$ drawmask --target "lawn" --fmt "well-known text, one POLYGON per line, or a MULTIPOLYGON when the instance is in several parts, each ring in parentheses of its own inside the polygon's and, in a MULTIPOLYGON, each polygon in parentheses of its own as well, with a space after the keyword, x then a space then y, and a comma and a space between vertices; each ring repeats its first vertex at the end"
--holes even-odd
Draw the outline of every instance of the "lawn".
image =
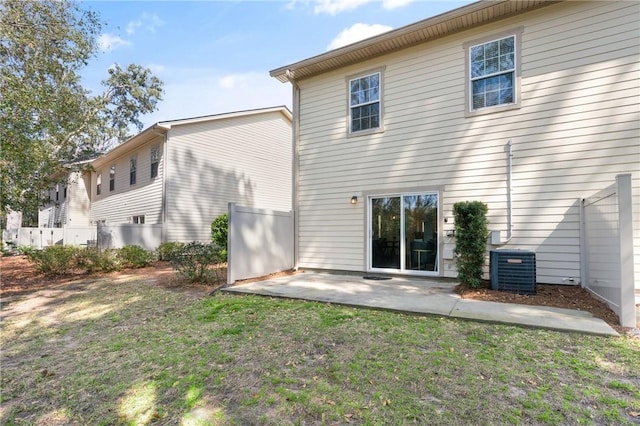
POLYGON ((637 424, 640 420, 640 339, 624 336, 611 338, 411 315, 307 302, 217 293, 211 297, 161 288, 134 275, 118 278, 95 278, 10 298, 2 302, 0 424, 129 424, 272 425, 291 424, 445 424, 637 424))

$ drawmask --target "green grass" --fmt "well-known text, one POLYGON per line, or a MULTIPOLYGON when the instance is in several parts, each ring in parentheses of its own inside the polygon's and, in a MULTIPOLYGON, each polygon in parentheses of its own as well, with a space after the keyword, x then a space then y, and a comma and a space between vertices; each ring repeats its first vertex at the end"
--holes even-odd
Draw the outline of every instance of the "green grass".
POLYGON ((640 420, 640 340, 627 337, 610 338, 361 309, 317 303, 218 293, 213 297, 194 298, 179 292, 171 292, 142 282, 94 280, 75 286, 76 290, 57 289, 46 297, 27 296, 2 302, 0 424, 118 424, 129 425, 162 424, 208 425, 439 424, 530 424, 539 425, 588 424, 637 424, 640 420))

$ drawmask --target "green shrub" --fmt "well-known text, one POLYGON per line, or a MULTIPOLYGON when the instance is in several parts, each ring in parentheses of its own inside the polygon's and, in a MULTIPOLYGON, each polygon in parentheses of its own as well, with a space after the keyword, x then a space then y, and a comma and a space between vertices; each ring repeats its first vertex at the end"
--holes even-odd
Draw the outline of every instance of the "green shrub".
POLYGON ((81 248, 73 246, 54 245, 38 250, 30 251, 26 253, 27 257, 35 264, 37 271, 50 275, 65 275, 70 273, 76 266, 76 257, 81 248))
POLYGON ((136 245, 128 245, 115 250, 116 260, 122 268, 141 268, 150 265, 155 260, 152 252, 148 251, 141 247, 136 245))
POLYGON ((17 245, 16 250, 19 254, 27 256, 29 259, 31 256, 36 250, 34 247, 29 246, 18 246, 17 245))
POLYGON ((217 244, 220 249, 220 254, 223 262, 227 262, 227 254, 228 232, 228 214, 224 214, 219 216, 212 222, 211 227, 211 239, 213 243, 217 244))
POLYGON ((180 254, 185 244, 180 242, 165 242, 160 245, 157 249, 158 259, 165 261, 170 261, 180 254))
POLYGON ((89 274, 97 272, 111 272, 119 269, 119 266, 116 261, 115 255, 113 250, 105 250, 101 251, 94 247, 90 247, 78 252, 76 256, 76 261, 78 266, 83 269, 89 274))
POLYGON ((191 242, 184 245, 180 251, 170 261, 173 266, 177 271, 179 275, 190 282, 214 282, 222 279, 222 271, 218 265, 222 260, 220 247, 216 244, 206 244, 198 242, 191 242))
POLYGON ((474 288, 480 287, 482 283, 482 275, 485 258, 486 246, 488 235, 488 221, 486 217, 488 210, 487 205, 478 201, 456 202, 453 207, 455 226, 456 247, 458 278, 462 284, 474 288))

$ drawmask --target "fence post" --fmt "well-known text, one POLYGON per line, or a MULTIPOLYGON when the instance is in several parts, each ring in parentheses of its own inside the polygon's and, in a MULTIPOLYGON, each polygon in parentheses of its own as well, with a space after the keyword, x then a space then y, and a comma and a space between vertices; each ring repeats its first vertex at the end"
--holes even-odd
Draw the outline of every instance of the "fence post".
POLYGON ((582 288, 587 287, 589 282, 588 262, 587 237, 586 232, 585 203, 586 199, 582 198, 579 201, 580 210, 579 208, 579 236, 580 240, 579 244, 580 254, 580 265, 581 277, 580 284, 582 288))
POLYGON ((624 327, 636 327, 635 302, 635 296, 633 242, 632 188, 631 187, 631 174, 622 174, 616 176, 618 199, 620 257, 620 293, 620 324, 624 327))
POLYGON ((227 284, 230 285, 235 282, 235 276, 233 267, 234 255, 234 248, 233 243, 235 240, 234 220, 235 216, 235 203, 230 202, 228 205, 228 218, 227 253, 227 284))

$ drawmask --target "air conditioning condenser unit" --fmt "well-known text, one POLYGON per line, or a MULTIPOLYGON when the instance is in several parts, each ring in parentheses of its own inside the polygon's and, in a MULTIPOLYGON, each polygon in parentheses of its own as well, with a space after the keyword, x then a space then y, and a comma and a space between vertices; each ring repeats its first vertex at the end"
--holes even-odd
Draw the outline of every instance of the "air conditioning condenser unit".
POLYGON ((535 252, 523 250, 492 250, 490 253, 490 267, 491 289, 495 290, 508 291, 523 294, 536 294, 536 263, 535 252))

